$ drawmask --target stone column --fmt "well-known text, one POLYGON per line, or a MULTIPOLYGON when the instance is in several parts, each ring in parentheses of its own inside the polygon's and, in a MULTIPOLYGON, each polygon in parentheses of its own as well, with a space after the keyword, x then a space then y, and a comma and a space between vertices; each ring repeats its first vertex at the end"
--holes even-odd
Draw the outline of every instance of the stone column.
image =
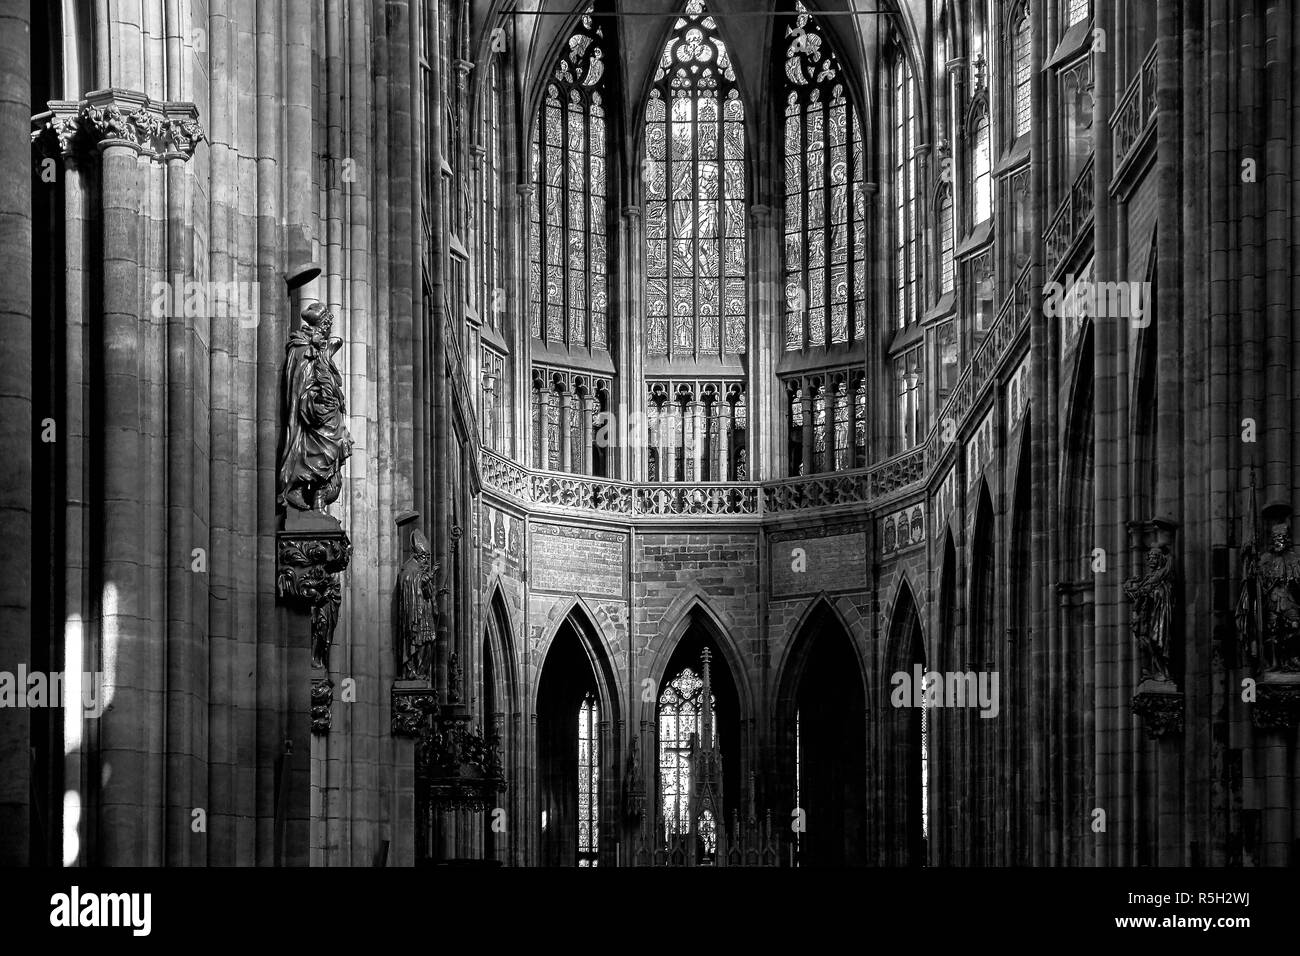
MULTIPOLYGON (((31 659, 32 497, 32 244, 30 154, 30 5, 28 0, 0 0, 0 167, 9 172, 0 188, 0 230, 6 239, 0 245, 0 273, 5 276, 5 294, 0 300, 0 319, 6 332, 0 354, 0 523, 5 529, 3 567, 0 571, 0 670, 15 671, 31 659)), ((11 709, 0 720, 0 865, 26 865, 29 859, 29 722, 26 709, 11 709)))

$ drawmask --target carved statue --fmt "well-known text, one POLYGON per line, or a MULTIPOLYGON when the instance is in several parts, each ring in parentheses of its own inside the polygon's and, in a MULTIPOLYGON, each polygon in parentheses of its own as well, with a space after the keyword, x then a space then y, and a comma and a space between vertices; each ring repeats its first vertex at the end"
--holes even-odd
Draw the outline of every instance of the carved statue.
POLYGON ((312 302, 301 310, 302 325, 290 337, 282 376, 286 431, 279 475, 281 504, 303 511, 321 511, 338 498, 341 488, 341 469, 352 450, 353 443, 347 428, 342 376, 333 359, 343 343, 340 338, 329 336, 334 316, 320 302, 312 302))
POLYGON ((399 680, 430 681, 432 674, 432 650, 435 634, 437 613, 435 604, 437 564, 432 561, 428 539, 417 529, 411 536, 412 555, 404 565, 398 577, 398 607, 397 664, 399 680))
POLYGON ((1132 578, 1124 584, 1125 592, 1132 604, 1132 626, 1143 652, 1142 679, 1160 682, 1170 682, 1169 652, 1173 617, 1173 570, 1169 548, 1163 544, 1149 547, 1146 554, 1147 571, 1144 575, 1132 578))
POLYGON ((1244 548, 1243 580, 1235 615, 1239 638, 1249 660, 1269 671, 1300 672, 1300 555, 1294 551, 1289 520, 1284 519, 1271 522, 1268 550, 1260 553, 1253 543, 1244 548))

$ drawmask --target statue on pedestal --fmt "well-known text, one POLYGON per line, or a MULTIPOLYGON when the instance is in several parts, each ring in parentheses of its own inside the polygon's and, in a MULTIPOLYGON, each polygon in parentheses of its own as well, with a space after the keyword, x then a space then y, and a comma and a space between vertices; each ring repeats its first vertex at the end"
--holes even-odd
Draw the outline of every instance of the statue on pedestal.
POLYGON ((1239 639, 1249 661, 1263 668, 1265 672, 1300 672, 1300 555, 1294 551, 1288 513, 1271 521, 1268 549, 1261 553, 1252 542, 1244 548, 1243 580, 1235 612, 1239 639))
POLYGON ((416 529, 411 536, 412 555, 403 566, 398 578, 398 608, 397 667, 399 680, 431 681, 432 676, 432 651, 436 628, 436 577, 438 565, 432 561, 429 542, 423 533, 416 529))
POLYGON ((320 302, 312 302, 301 310, 302 325, 289 338, 282 378, 286 429, 279 472, 280 504, 301 511, 322 511, 340 495, 342 465, 351 454, 353 443, 346 424, 346 411, 342 376, 333 359, 343 344, 341 338, 329 337, 334 316, 320 302))
POLYGON ((1169 547, 1158 543, 1148 548, 1146 554, 1146 573, 1124 583, 1124 590, 1131 602, 1132 628, 1143 652, 1142 681, 1171 682, 1169 656, 1173 617, 1173 573, 1169 547))

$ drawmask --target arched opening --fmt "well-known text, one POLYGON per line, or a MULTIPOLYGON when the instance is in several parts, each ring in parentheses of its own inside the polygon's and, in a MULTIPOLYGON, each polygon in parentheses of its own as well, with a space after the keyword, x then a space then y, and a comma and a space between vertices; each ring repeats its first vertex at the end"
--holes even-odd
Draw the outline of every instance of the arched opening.
POLYGON ((780 703, 784 752, 782 763, 803 830, 793 832, 795 861, 801 866, 840 866, 863 865, 867 862, 868 809, 867 788, 866 692, 861 666, 849 633, 827 604, 818 604, 797 633, 783 682, 780 703))
POLYGON ((656 747, 655 786, 656 841, 668 851, 685 850, 684 858, 705 864, 714 863, 719 849, 718 830, 732 821, 742 807, 744 790, 741 783, 741 705, 736 683, 726 661, 723 650, 698 608, 668 661, 658 686, 655 710, 656 747), (708 661, 709 700, 705 699, 705 657, 708 661), (709 726, 704 726, 706 710, 710 715, 709 726))
POLYGON ((536 710, 539 790, 540 864, 548 866, 593 866, 601 862, 601 850, 612 830, 607 789, 613 785, 607 772, 612 756, 609 729, 613 721, 607 696, 603 693, 582 633, 572 617, 562 622, 548 651, 539 680, 536 710))
POLYGON ((927 668, 923 631, 919 613, 910 589, 905 582, 900 588, 893 615, 889 640, 889 681, 891 697, 887 723, 889 815, 886 837, 888 842, 887 857, 894 865, 923 866, 928 860, 929 816, 929 748, 930 710, 924 706, 924 678, 927 668))

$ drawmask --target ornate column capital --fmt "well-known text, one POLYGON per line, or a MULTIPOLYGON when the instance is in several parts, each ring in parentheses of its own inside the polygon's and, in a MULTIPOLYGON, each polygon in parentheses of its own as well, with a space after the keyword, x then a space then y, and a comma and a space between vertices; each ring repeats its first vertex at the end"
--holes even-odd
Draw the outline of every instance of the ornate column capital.
POLYGON ((535 185, 530 183, 521 183, 516 185, 516 192, 526 200, 530 199, 536 191, 535 185))
POLYGON ((189 102, 156 102, 141 93, 119 89, 92 91, 79 101, 49 101, 49 111, 33 116, 32 143, 48 155, 58 155, 71 160, 79 150, 104 149, 114 146, 124 146, 157 160, 189 159, 198 143, 207 138, 199 123, 196 104, 189 102))
POLYGON ((769 225, 772 220, 772 207, 765 204, 757 203, 750 206, 750 212, 751 220, 756 229, 769 225))
POLYGON ((641 218, 642 212, 641 208, 635 204, 623 207, 622 213, 624 217, 634 223, 641 218))
POLYGON ((945 69, 948 74, 954 74, 963 75, 967 66, 967 57, 955 57, 945 62, 945 69))

